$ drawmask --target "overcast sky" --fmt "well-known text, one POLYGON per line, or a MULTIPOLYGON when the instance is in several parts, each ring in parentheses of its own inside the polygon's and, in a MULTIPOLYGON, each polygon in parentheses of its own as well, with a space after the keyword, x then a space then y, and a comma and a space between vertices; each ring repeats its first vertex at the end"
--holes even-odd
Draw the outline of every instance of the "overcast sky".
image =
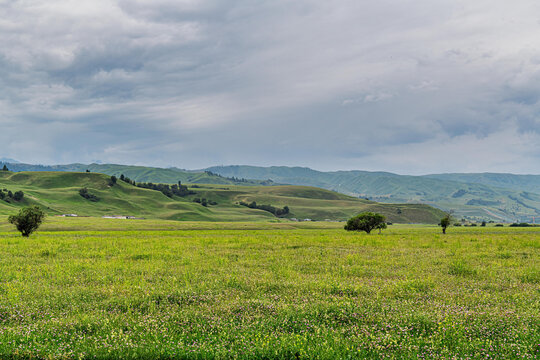
POLYGON ((0 156, 25 162, 47 164, 96 161, 194 169, 223 164, 278 165, 306 166, 321 170, 353 169, 390 171, 405 174, 490 171, 540 174, 540 2, 536 0, 375 0, 292 0, 86 0, 0 0, 0 156))

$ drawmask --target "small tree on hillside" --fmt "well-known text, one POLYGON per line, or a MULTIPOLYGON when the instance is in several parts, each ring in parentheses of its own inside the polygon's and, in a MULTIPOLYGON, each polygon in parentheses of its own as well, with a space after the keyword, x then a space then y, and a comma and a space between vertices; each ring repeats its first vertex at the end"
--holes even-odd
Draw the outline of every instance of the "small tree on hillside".
POLYGON ((348 231, 364 231, 368 234, 374 229, 382 230, 382 229, 386 228, 386 220, 384 216, 380 214, 371 212, 364 212, 355 216, 348 220, 346 225, 345 225, 344 229, 348 231))
POLYGON ((27 237, 36 230, 41 224, 45 216, 44 212, 40 208, 36 206, 22 208, 17 215, 13 215, 9 216, 8 221, 16 226, 17 230, 20 231, 23 237, 27 237))
POLYGON ((24 197, 24 193, 21 191, 16 191, 13 195, 13 199, 16 201, 21 201, 24 197))
POLYGON ((451 216, 448 212, 441 220, 440 223, 441 228, 442 226, 442 230, 443 234, 446 234, 446 230, 449 225, 450 227, 451 221, 451 216))
POLYGON ((7 164, 4 164, 2 170, 3 171, 9 171, 9 170, 6 165, 7 164))
POLYGON ((113 175, 112 177, 111 175, 109 182, 109 186, 114 186, 117 182, 117 177, 113 175))

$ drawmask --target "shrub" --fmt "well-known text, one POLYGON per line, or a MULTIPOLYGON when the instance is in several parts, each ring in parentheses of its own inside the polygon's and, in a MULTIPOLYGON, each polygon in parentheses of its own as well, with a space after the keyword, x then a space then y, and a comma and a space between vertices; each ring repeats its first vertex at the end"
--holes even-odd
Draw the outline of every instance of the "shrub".
POLYGON ((24 197, 24 193, 21 191, 16 191, 13 195, 13 199, 16 201, 21 201, 23 198, 24 197))
POLYGON ((346 225, 345 225, 344 229, 348 231, 365 231, 368 235, 373 229, 377 229, 381 230, 386 228, 386 220, 384 216, 380 214, 371 212, 364 212, 355 216, 348 220, 346 225))
POLYGON ((446 232, 447 227, 450 226, 451 222, 451 216, 450 214, 446 214, 441 220, 440 223, 441 228, 442 226, 442 231, 444 235, 446 232))
POLYGON ((286 215, 290 213, 290 210, 288 206, 284 206, 282 209, 274 207, 275 206, 269 205, 258 205, 254 200, 250 203, 249 203, 242 201, 238 204, 254 209, 257 209, 269 212, 275 215, 276 216, 281 216, 286 215))
POLYGON ((27 237, 36 230, 41 224, 45 216, 44 212, 40 208, 36 206, 22 208, 17 215, 13 215, 9 216, 8 221, 16 226, 17 230, 20 231, 23 237, 27 237))
POLYGON ((96 202, 100 200, 97 196, 90 193, 89 192, 87 188, 85 187, 86 188, 81 188, 79 191, 80 196, 93 202, 96 202))
POLYGON ((531 224, 522 222, 523 223, 513 223, 508 226, 512 227, 528 227, 532 226, 531 224))

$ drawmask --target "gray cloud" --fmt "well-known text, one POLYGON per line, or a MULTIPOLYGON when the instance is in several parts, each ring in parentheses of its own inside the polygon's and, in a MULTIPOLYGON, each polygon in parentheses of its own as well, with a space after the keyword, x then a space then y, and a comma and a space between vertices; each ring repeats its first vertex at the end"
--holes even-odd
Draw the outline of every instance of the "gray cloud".
POLYGON ((522 173, 540 173, 540 52, 535 45, 540 34, 539 19, 540 4, 532 0, 509 4, 505 1, 430 1, 328 1, 166 0, 100 0, 90 2, 50 1, 0 1, 0 155, 40 163, 101 161, 196 168, 218 164, 299 165, 323 169, 362 169, 417 173, 448 171, 512 171, 522 173))

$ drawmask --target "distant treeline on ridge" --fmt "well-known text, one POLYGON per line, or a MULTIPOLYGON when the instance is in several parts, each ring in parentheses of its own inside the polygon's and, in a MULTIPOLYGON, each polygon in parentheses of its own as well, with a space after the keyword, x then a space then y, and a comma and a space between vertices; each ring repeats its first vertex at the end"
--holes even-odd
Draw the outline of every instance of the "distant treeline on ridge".
POLYGON ((137 183, 122 174, 120 176, 120 180, 140 188, 150 189, 162 192, 166 196, 170 198, 174 195, 182 197, 189 195, 195 194, 195 192, 189 190, 187 186, 181 184, 181 181, 178 181, 178 184, 169 185, 167 184, 155 184, 151 182, 143 183, 145 182, 137 183))

